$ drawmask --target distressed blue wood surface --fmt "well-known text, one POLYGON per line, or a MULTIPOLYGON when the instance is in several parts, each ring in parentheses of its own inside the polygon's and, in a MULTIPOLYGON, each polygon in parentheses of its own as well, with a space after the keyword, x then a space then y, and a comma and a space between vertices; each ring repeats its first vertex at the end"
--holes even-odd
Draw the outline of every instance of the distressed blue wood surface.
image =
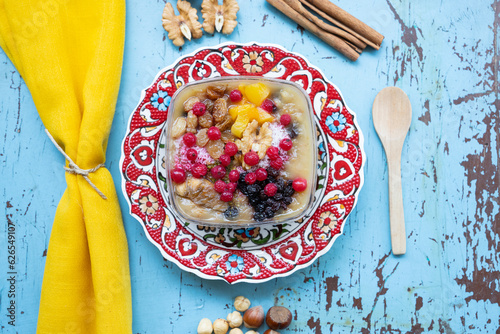
MULTIPOLYGON (((231 308, 233 297, 242 294, 266 308, 275 304, 289 306, 296 318, 287 333, 500 333, 500 282, 499 143, 500 137, 499 58, 500 1, 484 0, 471 2, 466 0, 420 1, 385 0, 333 1, 382 32, 386 38, 379 52, 366 51, 355 64, 348 61, 275 10, 262 0, 240 0, 239 25, 231 36, 207 36, 187 44, 179 51, 167 40, 160 19, 165 1, 128 0, 127 32, 121 90, 108 148, 107 164, 119 190, 121 181, 119 169, 120 147, 128 118, 139 99, 140 90, 148 86, 158 71, 179 57, 201 47, 228 41, 246 42, 252 41, 276 43, 305 56, 341 89, 348 104, 356 113, 365 138, 366 163, 364 189, 343 233, 329 252, 309 267, 287 277, 256 285, 246 283, 229 286, 223 282, 203 280, 166 261, 144 235, 142 227, 128 214, 125 199, 121 200, 130 253, 135 333, 195 333, 199 319, 225 317, 231 308), (413 108, 413 120, 403 153, 402 168, 408 250, 405 256, 395 257, 391 254, 388 215, 387 170, 383 150, 372 125, 371 106, 377 91, 392 84, 408 92, 413 108)), ((0 167, 1 217, 5 217, 0 236, 0 333, 34 333, 47 247, 56 206, 64 190, 63 159, 46 137, 26 85, 4 53, 0 51, 0 167), (5 278, 7 271, 7 236, 8 221, 16 225, 17 247, 17 316, 15 329, 7 324, 6 312, 9 286, 5 278)))

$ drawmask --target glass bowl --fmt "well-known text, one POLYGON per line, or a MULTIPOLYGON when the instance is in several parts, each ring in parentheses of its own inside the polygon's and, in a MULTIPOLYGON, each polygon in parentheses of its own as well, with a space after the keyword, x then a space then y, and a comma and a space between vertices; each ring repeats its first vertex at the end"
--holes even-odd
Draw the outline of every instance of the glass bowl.
POLYGON ((314 121, 312 104, 309 97, 302 87, 295 83, 284 80, 247 76, 230 77, 206 79, 194 82, 181 86, 173 96, 169 106, 165 134, 165 147, 167 174, 168 203, 176 215, 182 222, 208 226, 241 228, 258 226, 264 224, 280 224, 290 221, 298 220, 313 206, 314 194, 316 187, 317 146, 316 141, 316 125, 314 121), (174 168, 175 162, 174 154, 180 138, 174 139, 172 135, 173 124, 178 117, 185 115, 183 104, 185 100, 209 86, 224 84, 236 88, 241 84, 250 84, 260 82, 271 88, 274 93, 279 92, 279 97, 272 100, 279 106, 278 110, 290 110, 295 113, 293 117, 301 119, 299 138, 307 138, 301 143, 301 156, 291 156, 290 164, 285 166, 283 173, 288 176, 287 168, 293 172, 293 167, 304 168, 310 173, 307 179, 308 186, 305 192, 295 193, 295 200, 290 206, 297 206, 295 210, 288 210, 271 218, 258 221, 250 218, 242 219, 227 219, 224 214, 206 208, 202 208, 178 195, 175 190, 176 185, 170 176, 170 171, 174 168), (290 109, 299 104, 300 108, 290 109), (289 102, 294 99, 294 104, 289 102), (205 211, 208 215, 201 214, 205 211), (303 155, 308 153, 309 157, 303 155))

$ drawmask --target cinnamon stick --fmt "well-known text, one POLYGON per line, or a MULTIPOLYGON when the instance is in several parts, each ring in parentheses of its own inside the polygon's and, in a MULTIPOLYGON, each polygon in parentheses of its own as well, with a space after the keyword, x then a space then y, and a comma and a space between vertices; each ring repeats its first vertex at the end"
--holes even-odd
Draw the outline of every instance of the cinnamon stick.
POLYGON ((354 45, 357 52, 361 52, 366 47, 366 43, 365 43, 349 33, 341 29, 326 23, 311 13, 305 8, 302 5, 299 0, 283 0, 284 2, 296 11, 301 14, 314 23, 320 28, 326 31, 343 38, 350 44, 354 45))
POLYGON ((265 0, 269 3, 298 24, 337 50, 341 53, 348 58, 353 61, 357 60, 360 54, 354 50, 346 41, 333 34, 320 29, 317 25, 313 23, 296 11, 282 0, 265 0))
MULTIPOLYGON (((379 46, 375 49, 378 49, 382 42, 385 37, 379 33, 375 30, 334 4, 328 0, 305 0, 325 13, 333 19, 337 21, 337 25, 345 30, 350 32, 353 31, 360 35, 364 37, 371 42, 366 44, 373 46, 372 44, 379 46)), ((355 35, 355 36, 359 38, 359 36, 355 35)), ((360 38, 361 40, 365 41, 365 40, 360 38)))

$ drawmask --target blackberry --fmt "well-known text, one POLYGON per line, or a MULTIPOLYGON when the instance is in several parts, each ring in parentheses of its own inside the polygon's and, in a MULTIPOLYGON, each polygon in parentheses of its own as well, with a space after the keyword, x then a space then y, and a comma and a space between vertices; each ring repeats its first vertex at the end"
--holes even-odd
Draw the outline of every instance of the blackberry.
POLYGON ((283 199, 283 203, 287 205, 290 205, 292 202, 293 201, 291 197, 288 196, 283 199))
POLYGON ((254 215, 254 219, 257 221, 263 221, 265 218, 264 214, 260 212, 256 212, 254 215))
POLYGON ((283 192, 283 195, 288 197, 293 195, 295 191, 292 186, 289 186, 287 185, 283 192))
POLYGON ((247 188, 247 191, 250 196, 255 195, 260 192, 260 187, 258 185, 254 184, 253 185, 249 185, 247 188))
POLYGON ((276 178, 278 177, 280 172, 278 171, 280 170, 277 170, 271 167, 267 167, 268 177, 276 178))
POLYGON ((239 211, 236 207, 230 206, 229 208, 224 211, 224 215, 226 218, 227 219, 233 219, 237 217, 239 213, 239 211))
POLYGON ((261 212, 265 211, 266 207, 266 205, 262 203, 260 203, 256 205, 255 210, 255 211, 260 212, 261 212))
POLYGON ((280 209, 281 205, 279 202, 276 202, 274 203, 269 207, 275 212, 276 212, 280 209))
POLYGON ((286 129, 290 137, 290 139, 294 139, 298 137, 299 133, 299 129, 298 128, 295 124, 296 123, 292 123, 286 127, 286 129))
POLYGON ((265 213, 266 218, 273 218, 275 214, 275 213, 271 207, 267 207, 265 210, 264 215, 265 213))
POLYGON ((283 192, 285 185, 285 180, 283 179, 278 179, 275 184, 276 184, 278 188, 278 192, 283 192))
POLYGON ((274 200, 275 199, 270 198, 266 200, 266 204, 267 206, 271 206, 276 203, 278 202, 274 200))
POLYGON ((280 201, 283 199, 283 194, 278 192, 278 193, 275 194, 274 197, 275 200, 280 201))
POLYGON ((265 190, 261 190, 259 194, 259 198, 262 200, 267 200, 268 197, 264 191, 265 190))

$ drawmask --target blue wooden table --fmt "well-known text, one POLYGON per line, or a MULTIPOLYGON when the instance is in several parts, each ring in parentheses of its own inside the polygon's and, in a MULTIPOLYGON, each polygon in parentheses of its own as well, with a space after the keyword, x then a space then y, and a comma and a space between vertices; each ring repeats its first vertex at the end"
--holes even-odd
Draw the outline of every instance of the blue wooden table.
MULTIPOLYGON (((195 333, 200 318, 225 317, 231 308, 233 297, 242 294, 267 308, 275 304, 288 306, 294 313, 294 323, 285 333, 500 333, 500 247, 499 174, 500 106, 499 92, 500 28, 500 0, 451 0, 437 1, 367 0, 334 2, 386 35, 381 50, 366 52, 353 64, 261 0, 240 0, 239 25, 231 36, 207 36, 186 44, 180 51, 167 39, 160 20, 165 1, 128 0, 127 32, 121 89, 109 144, 106 164, 120 190, 121 178, 119 169, 120 147, 128 118, 139 100, 140 91, 149 85, 158 71, 178 58, 198 48, 228 41, 246 42, 252 41, 276 43, 304 55, 341 89, 348 104, 356 113, 365 138, 365 183, 356 208, 350 217, 344 232, 329 252, 312 265, 289 276, 257 285, 243 283, 230 286, 221 281, 208 281, 186 272, 162 258, 156 247, 149 243, 139 223, 128 214, 126 201, 120 196, 130 253, 135 333, 195 333), (388 214, 387 169, 383 150, 372 125, 371 106, 377 91, 392 84, 408 92, 413 108, 413 121, 403 152, 402 167, 408 250, 406 256, 396 257, 391 254, 388 214)), ((35 333, 46 252, 56 207, 65 187, 63 158, 49 142, 25 84, 5 54, 0 51, 0 181, 2 229, 0 236, 0 333, 35 333), (17 239, 16 328, 7 325, 8 292, 7 236, 9 227, 14 225, 17 239)), ((201 0, 193 1, 199 9, 201 0)))

